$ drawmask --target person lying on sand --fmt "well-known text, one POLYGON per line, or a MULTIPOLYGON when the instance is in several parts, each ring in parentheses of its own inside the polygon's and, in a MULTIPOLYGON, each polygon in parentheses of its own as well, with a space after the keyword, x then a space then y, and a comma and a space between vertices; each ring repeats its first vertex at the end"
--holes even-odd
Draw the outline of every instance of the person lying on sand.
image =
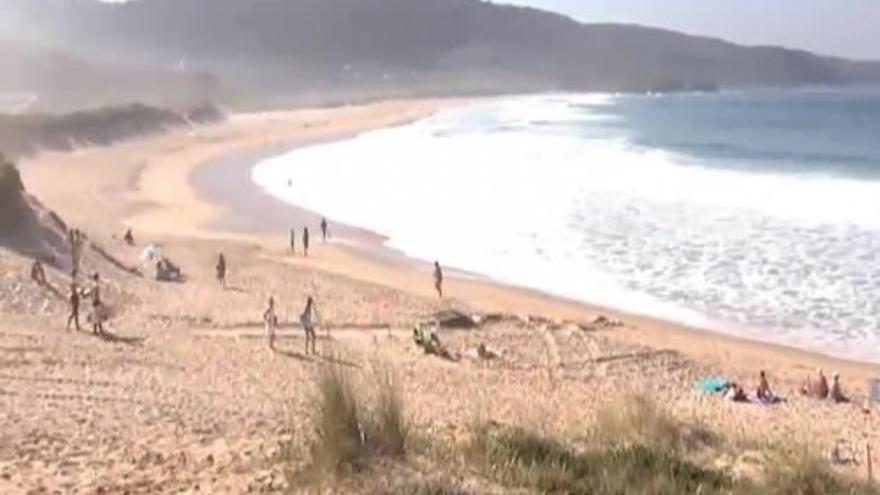
POLYGON ((278 319, 275 310, 275 304, 274 297, 270 297, 268 301, 268 306, 263 314, 263 318, 268 340, 269 348, 273 350, 275 349, 275 341, 278 319))
POLYGON ((835 403, 846 403, 851 400, 843 394, 840 382, 840 377, 838 373, 833 373, 832 383, 829 396, 835 403))
POLYGON ((809 397, 820 399, 827 399, 829 392, 829 388, 827 380, 821 368, 817 370, 817 374, 808 378, 805 384, 801 389, 801 393, 809 397))
POLYGON ((773 393, 770 387, 764 370, 761 370, 759 374, 759 384, 756 393, 756 397, 759 402, 766 404, 774 404, 779 400, 773 393))
POLYGON ((725 395, 725 400, 733 402, 748 402, 748 398, 743 388, 739 384, 735 383, 731 383, 725 395))
POLYGON ((46 275, 42 264, 39 260, 35 259, 31 267, 31 277, 34 282, 41 286, 47 285, 46 275))
POLYGON ((312 354, 316 354, 316 341, 315 324, 318 318, 316 307, 313 298, 309 296, 304 310, 300 316, 300 321, 306 335, 305 349, 305 353, 309 355, 309 344, 311 343, 312 354))

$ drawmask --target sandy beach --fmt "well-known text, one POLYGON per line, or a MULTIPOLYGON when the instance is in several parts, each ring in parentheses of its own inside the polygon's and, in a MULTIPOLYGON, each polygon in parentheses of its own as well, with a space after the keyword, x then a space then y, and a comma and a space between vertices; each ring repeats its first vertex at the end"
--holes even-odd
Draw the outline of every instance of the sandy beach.
MULTIPOLYGON (((570 301, 451 272, 445 287, 448 297, 438 301, 433 291, 430 265, 379 249, 379 237, 356 228, 333 226, 334 242, 314 241, 309 258, 288 255, 286 229, 309 224, 318 233, 316 215, 273 200, 246 179, 254 161, 295 147, 409 122, 464 100, 387 101, 361 106, 231 116, 229 122, 68 153, 45 153, 19 163, 26 189, 125 265, 136 266, 144 244, 156 241, 188 277, 183 284, 165 284, 128 274, 95 255, 86 260, 88 268, 102 271, 112 304, 120 309, 110 324, 113 340, 64 331, 65 302, 33 286, 27 276, 29 259, 0 248, 3 296, 0 316, 0 493, 133 493, 281 491, 284 482, 272 460, 282 439, 306 438, 310 378, 321 363, 341 359, 356 372, 381 359, 400 373, 410 415, 418 430, 443 438, 457 439, 478 416, 566 435, 584 431, 601 409, 632 394, 647 396, 680 417, 759 445, 803 443, 820 452, 839 442, 846 451, 860 452, 867 440, 880 448, 880 409, 863 410, 869 378, 880 377, 880 367, 742 339, 570 301), (472 331, 442 331, 444 342, 464 357, 456 363, 421 354, 410 342, 411 324, 446 308, 477 315, 506 315, 472 331), (751 395, 763 368, 785 402, 774 406, 730 403, 692 391, 693 381, 716 374, 743 383, 751 395), (804 378, 818 368, 840 375, 853 403, 836 405, 801 397, 797 391, 804 378), (315 296, 322 314, 320 357, 304 356, 301 331, 292 326, 308 295, 315 296), (268 351, 259 317, 270 294, 280 300, 282 327, 279 353, 268 351), (219 288, 212 269, 219 250, 229 259, 229 290, 219 288), (499 353, 502 359, 486 362, 471 355, 480 342, 499 353), (127 246, 119 240, 126 228, 132 228, 137 246, 127 246), (621 326, 592 323, 601 315, 621 326)), ((49 268, 50 283, 63 288, 66 275, 49 268)), ((726 467, 738 469, 736 457, 726 467)))

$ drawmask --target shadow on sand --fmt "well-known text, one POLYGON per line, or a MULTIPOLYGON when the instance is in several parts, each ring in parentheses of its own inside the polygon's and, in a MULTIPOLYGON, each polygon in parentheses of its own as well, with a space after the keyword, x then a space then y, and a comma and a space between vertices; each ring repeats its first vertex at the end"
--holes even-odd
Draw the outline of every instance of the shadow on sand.
POLYGON ((142 346, 147 337, 141 337, 131 336, 133 337, 120 336, 107 331, 100 333, 94 333, 89 330, 85 330, 86 333, 105 342, 121 344, 132 346, 142 346))

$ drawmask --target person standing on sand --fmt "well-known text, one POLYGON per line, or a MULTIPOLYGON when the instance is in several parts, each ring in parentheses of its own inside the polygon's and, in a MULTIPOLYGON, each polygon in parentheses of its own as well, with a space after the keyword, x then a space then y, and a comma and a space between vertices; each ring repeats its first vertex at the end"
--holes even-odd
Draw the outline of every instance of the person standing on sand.
POLYGON ((309 240, 309 234, 308 227, 305 227, 303 231, 303 244, 304 256, 308 258, 309 240))
POLYGON ((326 218, 322 217, 321 223, 320 226, 322 234, 322 241, 325 243, 328 237, 328 224, 326 218))
POLYGON ((103 324, 104 316, 104 311, 100 293, 100 276, 96 271, 92 277, 94 284, 90 292, 92 300, 92 312, 93 334, 103 334, 104 332, 103 324))
POLYGON ((263 318, 268 339, 269 347, 271 350, 275 350, 275 341, 278 319, 275 310, 275 304, 274 297, 269 297, 268 306, 263 314, 263 318))
POLYGON ((291 229, 290 232, 289 246, 291 255, 295 255, 295 229, 291 229))
POLYGON ((225 289, 226 287, 226 275, 227 267, 225 257, 221 251, 218 256, 218 260, 215 268, 216 272, 216 277, 219 284, 225 289))
POLYGON ((305 351, 307 356, 309 353, 309 343, 311 343, 312 354, 316 354, 315 345, 316 347, 316 335, 314 326, 318 318, 317 312, 313 298, 309 295, 306 306, 303 312, 300 316, 300 322, 306 334, 305 351))
POLYGON ((37 259, 35 259, 32 265, 31 270, 31 278, 37 285, 42 286, 46 286, 47 282, 44 269, 42 263, 37 259))
POLYGON ((80 266, 82 252, 83 238, 82 233, 77 229, 72 228, 68 230, 68 240, 70 245, 71 255, 71 262, 73 270, 78 270, 80 266))
POLYGON ((66 327, 69 332, 72 323, 74 323, 77 332, 81 331, 79 320, 79 315, 80 295, 78 287, 75 280, 70 284, 70 292, 69 296, 70 312, 66 327))
POLYGON ((443 296, 443 291, 442 287, 443 281, 443 275, 441 267, 440 268, 439 262, 435 261, 434 264, 434 281, 435 289, 437 292, 439 297, 442 298, 443 296))

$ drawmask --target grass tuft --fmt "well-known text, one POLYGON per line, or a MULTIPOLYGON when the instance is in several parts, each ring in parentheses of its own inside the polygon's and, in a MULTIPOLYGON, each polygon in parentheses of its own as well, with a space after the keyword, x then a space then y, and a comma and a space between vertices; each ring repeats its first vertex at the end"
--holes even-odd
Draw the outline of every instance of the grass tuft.
POLYGON ((690 426, 676 420, 645 397, 632 396, 614 407, 603 410, 599 415, 596 426, 595 439, 600 443, 612 446, 640 445, 664 451, 675 452, 690 452, 716 443, 717 438, 705 428, 690 426))
POLYGON ((721 493, 732 486, 732 481, 722 474, 701 468, 667 452, 639 445, 595 449, 579 453, 557 441, 519 429, 493 431, 483 428, 476 432, 469 453, 470 460, 483 469, 493 479, 508 486, 525 488, 547 493, 557 493, 601 495, 622 493, 668 495, 699 492, 705 494, 721 493))
POLYGON ((859 495, 880 495, 880 487, 857 481, 844 478, 833 471, 828 463, 819 458, 805 454, 800 454, 783 462, 775 463, 768 473, 760 491, 756 490, 752 493, 769 493, 781 495, 822 495, 826 494, 859 495))
POLYGON ((324 475, 342 475, 360 472, 368 466, 371 460, 379 457, 392 458, 403 458, 406 454, 409 432, 409 426, 404 414, 404 402, 396 376, 389 367, 379 367, 370 378, 376 392, 370 395, 364 393, 362 388, 355 388, 351 374, 339 365, 327 365, 320 369, 317 379, 317 392, 313 400, 314 415, 312 419, 315 435, 310 447, 311 461, 308 471, 320 478, 324 475))

